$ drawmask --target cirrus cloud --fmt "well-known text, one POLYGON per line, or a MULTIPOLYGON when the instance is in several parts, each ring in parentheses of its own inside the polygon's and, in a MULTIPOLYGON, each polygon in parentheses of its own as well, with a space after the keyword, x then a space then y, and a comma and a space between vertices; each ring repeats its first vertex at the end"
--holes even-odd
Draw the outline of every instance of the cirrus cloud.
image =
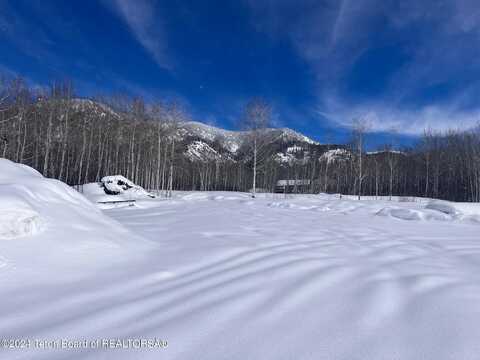
POLYGON ((316 79, 315 88, 310 90, 316 95, 318 112, 331 124, 349 127, 355 118, 369 119, 371 131, 388 131, 393 127, 399 132, 410 135, 419 135, 427 128, 435 130, 468 129, 477 125, 480 118, 480 63, 471 59, 480 59, 480 8, 475 0, 428 0, 424 1, 408 0, 400 2, 392 0, 305 0, 295 1, 281 0, 274 2, 258 0, 246 0, 251 11, 253 22, 258 30, 267 32, 272 39, 287 38, 297 52, 310 66, 316 79), (392 63, 392 59, 402 59, 392 66, 384 66, 384 63, 392 63))
POLYGON ((162 19, 154 3, 150 0, 111 0, 106 3, 110 9, 114 11, 126 24, 129 28, 132 34, 136 39, 152 57, 158 65, 160 67, 166 70, 173 70, 173 64, 168 52, 167 39, 166 33, 162 23, 162 19))

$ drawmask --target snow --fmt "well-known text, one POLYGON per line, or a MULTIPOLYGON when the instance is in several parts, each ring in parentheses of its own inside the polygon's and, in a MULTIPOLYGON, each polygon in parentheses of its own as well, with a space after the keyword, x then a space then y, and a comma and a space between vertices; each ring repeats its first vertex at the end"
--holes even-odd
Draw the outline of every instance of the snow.
POLYGON ((213 161, 221 159, 221 155, 214 149, 206 143, 202 141, 195 141, 187 145, 187 150, 185 151, 185 155, 189 160, 194 161, 213 161))
POLYGON ((91 100, 92 99, 78 98, 71 99, 72 104, 72 108, 76 111, 91 111, 94 113, 103 117, 108 114, 113 117, 120 118, 120 115, 116 112, 109 106, 103 103, 91 100))
POLYGON ((395 150, 389 150, 388 149, 384 150, 372 151, 366 152, 366 155, 375 155, 384 154, 388 154, 405 155, 405 153, 401 151, 395 150))
POLYGON ((194 136, 206 141, 212 142, 216 140, 220 140, 223 147, 227 150, 234 154, 237 152, 243 142, 243 138, 245 135, 245 133, 238 131, 231 131, 222 129, 199 122, 190 121, 182 124, 182 129, 179 130, 186 135, 194 136))
MULTIPOLYGON (((289 128, 280 128, 279 130, 286 141, 300 141, 313 145, 319 145, 319 142, 315 141, 304 135, 289 128)), ((272 131, 276 131, 277 129, 271 129, 272 131)))
POLYGON ((295 153, 300 152, 304 150, 302 147, 295 145, 293 146, 287 147, 287 148, 286 152, 289 153, 295 153))
POLYGON ((293 179, 289 180, 278 180, 276 184, 276 186, 286 186, 305 185, 310 185, 310 183, 311 181, 307 179, 293 179))
POLYGON ((329 164, 333 162, 341 161, 347 159, 351 154, 348 150, 344 149, 330 149, 332 150, 328 150, 320 156, 319 160, 322 161, 326 162, 329 164))
POLYGON ((467 220, 469 221, 480 222, 480 212, 477 204, 467 203, 454 203, 446 201, 436 200, 431 200, 425 208, 438 211, 444 214, 453 219, 467 220))
MULTIPOLYGON (((0 159, 0 288, 4 289, 10 286, 19 286, 24 291, 45 282, 55 284, 66 278, 70 280, 81 277, 103 266, 110 266, 115 262, 138 256, 131 252, 132 248, 139 249, 151 246, 150 242, 130 232, 116 221, 105 215, 93 204, 76 191, 58 180, 44 178, 41 174, 30 168, 4 159, 0 159), (96 264, 100 258, 103 263, 96 264)), ((3 306, 5 296, 1 295, 3 306)))
POLYGON ((127 200, 133 200, 149 198, 153 198, 155 196, 123 176, 119 175, 115 175, 113 176, 106 176, 102 178, 100 183, 89 183, 82 186, 82 193, 90 200, 95 203, 104 202, 109 202, 127 200))
MULTIPOLYGON (((192 121, 182 123, 178 133, 182 136, 186 136, 187 135, 200 138, 205 141, 212 142, 216 140, 219 140, 222 146, 228 151, 233 154, 235 154, 244 142, 245 138, 249 135, 248 131, 234 131, 222 129, 199 122, 192 121)), ((299 141, 314 145, 318 145, 319 143, 289 128, 270 128, 266 130, 275 135, 275 138, 280 138, 287 142, 290 141, 299 141)))
POLYGON ((282 164, 291 164, 295 162, 296 160, 295 156, 293 154, 289 153, 283 154, 285 153, 279 152, 275 155, 275 161, 282 164))
POLYGON ((15 238, 27 235, 32 235, 40 231, 43 227, 43 221, 37 212, 34 211, 20 202, 13 202, 7 210, 3 205, 0 211, 0 239, 6 239, 15 238), (12 209, 12 204, 16 207, 12 209))
POLYGON ((437 359, 477 360, 479 351, 478 328, 480 321, 480 284, 478 272, 480 261, 479 223, 465 219, 480 214, 480 204, 438 203, 434 201, 362 200, 325 194, 313 195, 259 194, 255 200, 247 193, 221 192, 176 192, 172 199, 140 199, 131 207, 100 211, 73 190, 61 184, 2 161, 0 165, 0 198, 5 199, 4 186, 17 186, 14 195, 30 205, 48 225, 43 231, 0 243, 0 334, 5 338, 92 340, 101 339, 160 339, 168 341, 168 347, 149 349, 92 348, 64 349, 0 349, 1 359, 239 359, 437 359), (3 179, 6 170, 14 175, 3 179))
POLYGON ((384 208, 377 212, 377 215, 382 216, 388 216, 402 220, 451 220, 451 217, 441 212, 429 210, 430 209, 421 210, 417 210, 394 207, 388 207, 384 208))

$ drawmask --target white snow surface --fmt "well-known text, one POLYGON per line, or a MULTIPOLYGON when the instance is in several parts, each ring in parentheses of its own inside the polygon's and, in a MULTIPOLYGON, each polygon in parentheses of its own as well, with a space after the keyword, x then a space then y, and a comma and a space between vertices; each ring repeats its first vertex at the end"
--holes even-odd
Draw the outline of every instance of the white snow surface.
MULTIPOLYGON (((82 233, 69 222, 68 245, 75 248, 62 254, 66 269, 76 257, 75 243, 90 240, 92 246, 111 233, 129 243, 131 255, 114 264, 110 249, 95 247, 96 256, 84 267, 75 270, 51 272, 47 281, 42 274, 18 280, 16 273, 29 266, 36 270, 40 264, 26 245, 18 254, 24 261, 14 270, 0 269, 0 334, 5 338, 92 340, 101 339, 163 339, 168 341, 168 348, 142 349, 81 348, 77 349, 0 349, 2 359, 267 359, 343 359, 347 360, 422 359, 479 359, 478 325, 480 320, 480 223, 462 217, 480 215, 480 204, 449 204, 455 211, 436 206, 434 201, 355 200, 335 195, 260 195, 255 199, 244 193, 214 192, 177 192, 172 199, 147 199, 137 201, 134 207, 106 210, 103 216, 78 195, 71 195, 85 212, 96 213, 95 217, 79 212, 84 225, 94 227, 94 218, 104 219, 104 228, 82 233), (147 254, 137 258, 139 239, 126 237, 127 232, 153 243, 147 254), (126 233, 115 232, 118 223, 125 224, 126 233), (65 281, 65 273, 76 279, 65 281)), ((21 238, 0 242, 0 259, 10 259, 5 244, 44 244, 53 252, 59 251, 51 243, 61 243, 65 219, 56 214, 46 231, 21 238)), ((34 209, 43 216, 41 205, 35 205, 34 209)), ((67 187, 61 187, 66 194, 72 193, 67 187)), ((66 209, 64 199, 57 205, 66 209)))

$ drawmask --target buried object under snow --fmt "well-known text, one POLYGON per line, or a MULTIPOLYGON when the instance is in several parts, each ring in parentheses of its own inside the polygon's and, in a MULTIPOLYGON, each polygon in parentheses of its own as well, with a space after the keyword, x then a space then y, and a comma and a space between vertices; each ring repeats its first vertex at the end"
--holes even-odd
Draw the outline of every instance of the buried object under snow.
POLYGON ((148 192, 140 186, 137 185, 128 179, 120 175, 113 176, 106 176, 101 179, 101 185, 106 194, 109 195, 130 194, 134 197, 142 197, 147 196, 152 198, 156 197, 154 195, 148 192))

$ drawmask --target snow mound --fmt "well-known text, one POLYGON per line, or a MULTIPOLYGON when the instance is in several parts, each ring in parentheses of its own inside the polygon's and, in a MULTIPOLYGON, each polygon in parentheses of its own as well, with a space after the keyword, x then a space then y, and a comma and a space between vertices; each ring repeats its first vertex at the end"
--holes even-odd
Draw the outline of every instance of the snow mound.
POLYGON ((268 207, 273 208, 295 210, 300 210, 336 213, 346 215, 346 214, 388 217, 400 220, 411 221, 446 221, 469 222, 475 224, 480 224, 480 204, 472 203, 455 203, 446 201, 434 200, 430 200, 427 204, 420 202, 402 202, 400 197, 395 202, 399 205, 391 205, 393 202, 382 200, 375 201, 371 200, 354 201, 354 197, 342 196, 341 199, 338 195, 320 194, 315 196, 307 196, 297 195, 289 199, 267 203, 268 207))
POLYGON ((81 194, 61 181, 45 178, 38 172, 26 166, 4 159, 0 159, 0 257, 4 258, 19 271, 27 270, 39 274, 42 269, 49 273, 56 268, 79 267, 83 269, 87 263, 90 270, 97 257, 99 265, 106 256, 114 261, 124 259, 133 247, 141 247, 142 240, 132 234, 116 221, 106 216, 81 194))
POLYGON ((0 159, 0 237, 14 237, 36 233, 48 223, 56 220, 55 215, 60 212, 62 208, 73 206, 78 211, 83 211, 88 214, 98 214, 98 210, 80 194, 65 184, 57 180, 44 178, 40 173, 29 167, 4 159, 0 159))
POLYGON ((426 209, 428 209, 435 210, 448 215, 453 216, 457 216, 462 214, 462 213, 459 209, 455 207, 454 203, 453 203, 446 201, 436 200, 432 200, 427 204, 426 209))
POLYGON ((41 231, 45 223, 45 219, 41 217, 28 200, 30 194, 27 193, 21 183, 29 179, 42 179, 42 175, 33 169, 23 165, 15 164, 8 160, 0 159, 0 239, 11 239, 28 235, 32 235, 41 231))
POLYGON ((480 223, 480 203, 457 203, 439 200, 432 200, 427 204, 426 208, 434 210, 448 215, 455 219, 476 223, 480 223))
POLYGON ((470 203, 457 203, 440 200, 432 200, 424 207, 416 209, 401 207, 389 206, 381 209, 375 214, 381 216, 386 216, 404 220, 438 220, 443 221, 447 220, 452 221, 465 221, 475 223, 480 223, 480 204, 470 203))
POLYGON ((393 207, 385 207, 375 214, 379 216, 384 216, 396 218, 402 220, 412 221, 413 220, 437 220, 441 221, 448 220, 452 220, 452 217, 448 214, 428 209, 413 209, 393 207))
POLYGON ((104 190, 106 194, 111 195, 128 194, 132 198, 143 198, 147 197, 154 198, 155 196, 144 189, 142 187, 135 184, 128 179, 120 175, 116 175, 114 176, 104 176, 101 180, 104 190))
POLYGON ((136 200, 154 198, 156 197, 140 186, 135 184, 128 179, 120 175, 116 175, 114 176, 106 176, 102 178, 100 183, 90 183, 83 185, 83 194, 90 200, 95 203, 104 202, 109 202, 127 200, 136 200))

